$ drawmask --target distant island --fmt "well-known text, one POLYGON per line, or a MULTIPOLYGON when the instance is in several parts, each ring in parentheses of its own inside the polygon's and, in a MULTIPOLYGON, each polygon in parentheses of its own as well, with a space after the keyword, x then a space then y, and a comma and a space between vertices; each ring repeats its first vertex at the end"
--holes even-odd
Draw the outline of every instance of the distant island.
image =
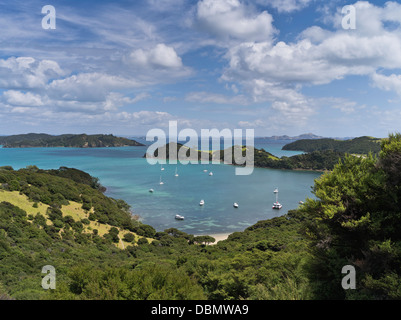
POLYGON ((380 150, 380 144, 382 140, 377 138, 364 136, 365 137, 361 137, 349 140, 340 140, 327 138, 314 140, 309 140, 305 139, 296 141, 288 144, 283 147, 282 150, 293 151, 302 151, 307 152, 324 151, 331 150, 333 151, 351 154, 366 154, 370 153, 377 154, 380 150))
POLYGON ((99 134, 95 135, 77 134, 66 134, 57 136, 45 134, 39 134, 32 133, 28 134, 24 134, 0 137, 0 144, 5 148, 22 148, 51 147, 83 148, 96 148, 113 147, 136 146, 144 146, 144 145, 134 140, 113 136, 112 134, 108 135, 99 134))
MULTIPOLYGON (((293 170, 318 171, 320 172, 331 171, 340 160, 345 158, 346 154, 341 152, 331 150, 315 151, 310 153, 292 156, 290 157, 277 157, 263 149, 254 148, 254 157, 253 161, 255 167, 262 168, 293 170)), ((232 153, 233 165, 242 165, 235 162, 234 150, 237 148, 241 148, 242 155, 244 158, 250 154, 245 146, 235 146, 224 150, 214 151, 204 151, 193 149, 179 143, 170 143, 155 150, 154 154, 145 154, 144 157, 151 158, 158 158, 160 154, 166 155, 166 159, 169 159, 170 151, 170 147, 179 152, 186 149, 185 156, 187 160, 195 161, 199 161, 203 159, 215 160, 224 162, 224 156, 227 151, 232 153)), ((251 159, 247 159, 247 163, 250 163, 251 159)))
POLYGON ((322 139, 325 137, 314 135, 316 134, 310 133, 306 133, 308 134, 302 134, 298 136, 293 136, 293 137, 286 135, 278 136, 264 137, 260 137, 260 139, 273 140, 288 140, 290 141, 307 139, 309 140, 322 139))

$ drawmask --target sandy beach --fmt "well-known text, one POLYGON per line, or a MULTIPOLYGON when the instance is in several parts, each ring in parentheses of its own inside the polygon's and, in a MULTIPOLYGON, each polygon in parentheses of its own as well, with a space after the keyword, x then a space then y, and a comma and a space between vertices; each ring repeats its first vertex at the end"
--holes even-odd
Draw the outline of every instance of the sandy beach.
POLYGON ((217 242, 215 242, 211 244, 216 244, 220 241, 226 240, 230 234, 231 233, 225 233, 223 234, 215 234, 209 235, 217 240, 215 241, 217 242))

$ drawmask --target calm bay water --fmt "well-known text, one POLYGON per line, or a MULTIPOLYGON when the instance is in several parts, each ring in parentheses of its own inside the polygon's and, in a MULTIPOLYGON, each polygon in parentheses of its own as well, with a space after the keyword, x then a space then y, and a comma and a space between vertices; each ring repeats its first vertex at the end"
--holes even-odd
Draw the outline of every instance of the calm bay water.
MULTIPOLYGON (((251 176, 235 176, 235 167, 221 164, 199 165, 165 165, 162 172, 160 165, 150 166, 143 157, 148 147, 125 147, 119 148, 84 149, 56 148, 12 149, 0 149, 0 166, 10 165, 15 169, 23 168, 29 165, 35 165, 42 169, 56 169, 62 166, 78 168, 98 178, 107 189, 106 195, 124 200, 132 206, 133 213, 141 216, 143 222, 151 225, 159 231, 172 227, 194 234, 214 234, 241 231, 260 220, 264 220, 287 213, 289 210, 297 208, 299 201, 312 197, 311 188, 320 174, 312 172, 298 172, 256 168, 251 176), (276 187, 280 189, 279 200, 283 205, 283 209, 279 211, 271 209, 276 197, 273 192, 276 187), (185 221, 174 220, 176 213, 185 216, 185 221), (198 202, 205 199, 205 204, 202 208, 198 202), (214 176, 209 176, 204 170, 212 171, 214 176), (234 201, 239 204, 238 210, 233 207, 234 201), (176 168, 180 177, 174 177, 176 168), (165 185, 159 185, 161 177, 165 185), (154 193, 148 192, 153 187, 154 193)), ((280 157, 293 155, 297 153, 282 151, 280 147, 289 142, 265 141, 255 140, 255 147, 264 149, 280 157)))

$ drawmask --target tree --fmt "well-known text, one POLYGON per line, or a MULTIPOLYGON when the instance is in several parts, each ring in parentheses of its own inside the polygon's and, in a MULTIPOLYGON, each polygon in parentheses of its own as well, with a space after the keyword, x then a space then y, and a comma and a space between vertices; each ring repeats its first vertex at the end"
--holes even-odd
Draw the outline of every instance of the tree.
POLYGON ((367 158, 348 156, 334 168, 333 172, 324 175, 315 183, 314 192, 318 200, 308 200, 301 210, 311 219, 304 225, 306 233, 314 242, 314 262, 310 265, 317 296, 333 299, 370 297, 376 299, 383 299, 400 296, 401 284, 401 236, 399 232, 401 225, 401 213, 398 206, 401 201, 401 173, 401 134, 391 135, 389 139, 382 143, 382 150, 378 159, 369 154, 367 158), (349 264, 355 266, 357 270, 359 290, 345 292, 341 286, 341 268, 349 264))
POLYGON ((206 236, 208 235, 204 236, 197 236, 193 239, 195 243, 200 243, 204 245, 208 245, 208 244, 216 242, 216 239, 210 236, 206 236))
POLYGON ((130 243, 134 241, 135 240, 135 236, 131 233, 126 233, 124 236, 123 240, 127 242, 131 242, 130 243))

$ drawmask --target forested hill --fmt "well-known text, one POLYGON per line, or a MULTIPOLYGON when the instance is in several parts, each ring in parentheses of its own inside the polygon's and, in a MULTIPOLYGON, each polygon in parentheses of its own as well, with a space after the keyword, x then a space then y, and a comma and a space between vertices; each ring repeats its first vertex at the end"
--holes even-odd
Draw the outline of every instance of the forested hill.
MULTIPOLYGON (((254 148, 253 153, 254 154, 253 163, 255 167, 277 169, 294 170, 329 171, 333 170, 334 166, 341 160, 345 158, 345 153, 331 150, 317 151, 305 154, 279 158, 263 149, 254 148)), ((159 153, 169 159, 170 149, 177 150, 177 155, 180 151, 185 160, 200 161, 202 160, 202 156, 210 161, 215 160, 221 161, 227 163, 225 157, 226 152, 231 153, 232 163, 234 165, 240 165, 235 162, 235 157, 234 150, 237 148, 241 148, 243 158, 247 160, 248 166, 251 160, 249 157, 252 155, 246 147, 242 146, 241 147, 237 146, 229 148, 225 150, 214 151, 207 152, 189 148, 180 144, 170 143, 155 150, 154 154, 145 154, 145 157, 158 157, 159 153)))
POLYGON ((45 147, 61 147, 84 148, 114 147, 131 146, 142 146, 144 145, 136 141, 111 135, 105 135, 101 134, 95 135, 78 134, 80 135, 68 134, 56 136, 45 134, 39 134, 31 133, 29 134, 25 134, 0 137, 0 144, 5 148, 22 148, 45 147))
POLYGON ((282 148, 283 150, 298 151, 310 152, 331 150, 344 153, 353 154, 367 154, 371 152, 377 154, 380 150, 380 145, 381 139, 370 137, 361 137, 350 140, 338 140, 326 138, 325 139, 309 140, 300 140, 286 145, 282 148))

